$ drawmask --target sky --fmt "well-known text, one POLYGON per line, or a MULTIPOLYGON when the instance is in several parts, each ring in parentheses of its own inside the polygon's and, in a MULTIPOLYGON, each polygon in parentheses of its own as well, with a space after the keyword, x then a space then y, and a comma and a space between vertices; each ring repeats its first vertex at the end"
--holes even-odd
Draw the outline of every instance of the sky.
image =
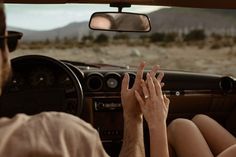
MULTIPOLYGON (((68 23, 77 22, 88 21, 93 12, 100 11, 117 11, 117 8, 111 8, 108 4, 104 5, 79 4, 60 4, 42 5, 36 4, 38 5, 28 4, 7 4, 5 10, 6 8, 7 22, 8 26, 34 30, 48 30, 64 26, 70 24, 68 23)), ((157 6, 139 6, 135 5, 128 9, 126 8, 122 11, 131 12, 148 13, 162 8, 157 6)))

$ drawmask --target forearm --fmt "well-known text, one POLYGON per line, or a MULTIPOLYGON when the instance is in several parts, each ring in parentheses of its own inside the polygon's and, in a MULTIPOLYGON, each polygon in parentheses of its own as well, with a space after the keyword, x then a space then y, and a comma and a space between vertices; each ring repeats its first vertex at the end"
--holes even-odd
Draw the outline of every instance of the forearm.
POLYGON ((133 118, 124 116, 124 128, 123 143, 119 157, 145 157, 144 143, 143 138, 143 119, 140 115, 140 117, 133 118))
POLYGON ((149 128, 150 140, 150 157, 169 157, 168 144, 166 126, 165 122, 162 123, 155 126, 157 127, 153 127, 149 128))

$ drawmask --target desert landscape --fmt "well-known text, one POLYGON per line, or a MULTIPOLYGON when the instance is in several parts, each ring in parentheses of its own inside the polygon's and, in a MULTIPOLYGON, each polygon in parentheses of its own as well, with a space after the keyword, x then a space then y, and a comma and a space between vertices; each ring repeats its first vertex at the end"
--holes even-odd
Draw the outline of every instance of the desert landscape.
POLYGON ((35 31, 16 28, 11 29, 23 32, 24 35, 17 51, 11 54, 11 58, 23 55, 37 54, 49 56, 59 59, 83 62, 88 63, 98 63, 125 66, 136 66, 141 61, 146 61, 149 66, 157 64, 161 65, 162 69, 186 71, 214 74, 228 75, 236 77, 236 21, 235 19, 236 11, 232 10, 179 8, 164 8, 148 14, 151 20, 152 27, 152 31, 144 34, 132 33, 124 33, 93 31, 88 29, 88 22, 72 23, 64 27, 54 29, 45 31, 35 31))
POLYGON ((16 56, 35 54, 50 56, 59 59, 84 62, 87 63, 101 63, 124 66, 136 66, 141 61, 146 61, 149 67, 153 65, 157 64, 161 65, 162 69, 171 70, 176 70, 196 72, 206 73, 213 74, 230 75, 236 77, 236 47, 233 46, 229 47, 224 47, 213 49, 206 45, 204 47, 200 47, 195 45, 171 45, 163 46, 156 44, 143 45, 135 44, 137 45, 117 44, 119 45, 112 44, 102 45, 97 44, 89 46, 81 47, 76 47, 62 48, 47 46, 43 46, 40 48, 33 48, 25 45, 21 45, 17 51, 11 54, 11 58, 18 57, 16 56))

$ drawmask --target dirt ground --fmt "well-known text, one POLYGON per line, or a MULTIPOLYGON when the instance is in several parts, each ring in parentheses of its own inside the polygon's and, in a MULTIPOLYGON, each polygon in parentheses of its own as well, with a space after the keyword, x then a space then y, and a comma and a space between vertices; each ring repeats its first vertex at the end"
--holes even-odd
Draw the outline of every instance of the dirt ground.
POLYGON ((139 62, 145 60, 149 66, 157 64, 161 65, 162 69, 175 70, 180 70, 205 73, 216 74, 230 75, 236 77, 236 47, 228 47, 216 49, 211 49, 207 47, 201 48, 193 46, 184 46, 180 47, 174 46, 164 47, 158 46, 153 44, 148 46, 129 46, 125 44, 120 45, 116 45, 102 46, 94 45, 90 47, 78 48, 68 48, 64 49, 52 48, 44 47, 46 48, 34 49, 20 48, 15 52, 11 54, 11 58, 23 55, 35 54, 39 54, 53 57, 59 59, 65 59, 75 61, 80 61, 88 63, 103 63, 119 65, 124 66, 131 65, 136 66, 139 62))

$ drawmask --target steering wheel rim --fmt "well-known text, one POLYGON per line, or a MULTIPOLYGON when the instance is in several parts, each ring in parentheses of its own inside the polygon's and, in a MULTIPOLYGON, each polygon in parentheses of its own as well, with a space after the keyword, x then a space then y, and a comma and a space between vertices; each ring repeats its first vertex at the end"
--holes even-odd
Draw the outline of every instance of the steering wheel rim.
MULTIPOLYGON (((79 117, 81 114, 83 106, 84 99, 83 90, 81 84, 79 80, 75 74, 67 65, 62 62, 58 60, 47 56, 37 55, 25 55, 27 56, 23 56, 17 57, 11 60, 13 74, 14 76, 14 71, 20 70, 19 69, 19 67, 21 67, 33 65, 35 66, 36 64, 43 65, 49 65, 52 67, 57 68, 66 74, 73 85, 73 88, 75 93, 73 93, 73 97, 75 94, 77 101, 76 105, 74 104, 73 103, 73 108, 71 108, 71 112, 63 111, 61 112, 67 112, 79 117), (72 111, 73 109, 73 113, 72 111)), ((65 105, 67 108, 69 104, 62 104, 65 105)), ((67 99, 66 94, 65 92, 65 99, 67 99)), ((66 86, 64 90, 66 93, 66 86)), ((66 103, 70 103, 68 102, 65 100, 66 103)), ((5 92, 4 94, 3 92, 3 98, 4 96, 5 92)))

